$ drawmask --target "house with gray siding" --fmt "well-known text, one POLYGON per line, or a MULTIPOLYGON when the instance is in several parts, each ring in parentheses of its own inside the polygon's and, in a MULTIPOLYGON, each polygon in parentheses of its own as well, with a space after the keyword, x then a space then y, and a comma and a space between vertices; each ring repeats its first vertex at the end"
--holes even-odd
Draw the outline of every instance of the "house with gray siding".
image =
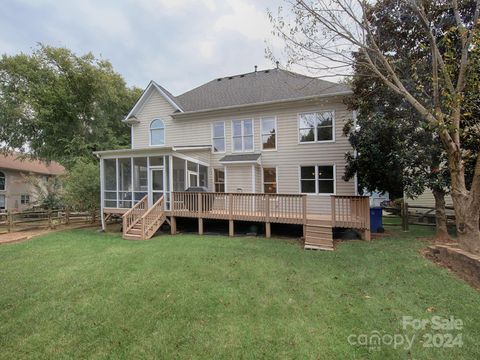
MULTIPOLYGON (((144 238, 140 217, 162 198, 163 220, 171 223, 178 211, 187 209, 189 201, 183 191, 193 187, 203 187, 213 194, 210 199, 193 201, 207 202, 217 214, 204 217, 229 220, 232 228, 235 209, 260 215, 261 221, 270 220, 273 211, 288 213, 301 211, 304 223, 307 215, 331 217, 334 204, 332 197, 353 197, 357 194, 355 180, 344 182, 345 152, 352 150, 348 140, 342 133, 344 125, 354 117, 342 100, 352 92, 347 86, 322 80, 277 68, 218 78, 175 97, 162 86, 152 81, 123 121, 131 127, 131 149, 95 152, 101 161, 102 190, 101 197, 102 219, 110 214, 127 214, 130 218, 128 226, 139 231, 123 235, 144 238)), ((255 221, 253 216, 247 220, 255 221)))

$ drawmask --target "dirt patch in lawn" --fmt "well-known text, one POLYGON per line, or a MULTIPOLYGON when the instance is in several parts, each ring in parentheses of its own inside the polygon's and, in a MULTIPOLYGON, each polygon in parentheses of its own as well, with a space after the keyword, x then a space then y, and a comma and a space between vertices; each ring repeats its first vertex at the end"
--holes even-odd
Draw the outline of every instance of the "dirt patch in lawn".
POLYGON ((433 245, 427 247, 423 252, 423 256, 439 265, 447 268, 478 290, 480 290, 480 256, 475 255, 461 249, 454 245, 433 245))

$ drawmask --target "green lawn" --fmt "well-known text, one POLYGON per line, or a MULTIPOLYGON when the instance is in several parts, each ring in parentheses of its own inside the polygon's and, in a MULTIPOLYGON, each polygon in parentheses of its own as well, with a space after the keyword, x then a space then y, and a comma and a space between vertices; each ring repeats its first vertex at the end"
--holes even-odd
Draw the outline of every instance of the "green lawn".
POLYGON ((412 232, 366 243, 357 241, 340 244, 335 252, 304 251, 293 241, 259 238, 185 235, 157 237, 145 242, 124 241, 118 234, 102 234, 89 230, 58 232, 26 242, 0 246, 0 358, 63 359, 96 358, 127 359, 155 358, 190 359, 351 359, 355 358, 374 359, 480 359, 480 294, 448 272, 423 259, 418 251, 427 244, 414 238, 428 235, 430 230, 412 227, 412 232), (421 340, 426 333, 438 333, 428 328, 418 331, 402 329, 402 315, 427 320, 434 315, 459 318, 464 322, 463 330, 450 332, 455 336, 461 332, 464 346, 449 348, 425 348, 421 340), (377 348, 348 344, 349 335, 372 334, 376 329, 382 335, 417 336, 410 351, 384 344, 377 348))

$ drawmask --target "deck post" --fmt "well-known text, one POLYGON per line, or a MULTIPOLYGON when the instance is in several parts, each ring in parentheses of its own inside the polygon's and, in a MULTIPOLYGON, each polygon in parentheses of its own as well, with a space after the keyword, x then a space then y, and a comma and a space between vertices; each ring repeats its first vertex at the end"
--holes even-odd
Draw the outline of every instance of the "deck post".
POLYGON ((270 222, 266 222, 265 224, 266 230, 266 238, 270 238, 271 236, 271 224, 270 222))
POLYGON ((233 220, 229 220, 229 236, 232 237, 234 236, 234 222, 233 220))
POLYGON ((171 215, 170 221, 171 235, 176 235, 177 230, 176 223, 176 217, 172 216, 171 215))
POLYGON ((266 221, 265 225, 265 229, 266 237, 269 238, 271 237, 271 232, 270 213, 270 195, 268 194, 266 194, 264 198, 265 200, 265 207, 264 205, 265 211, 265 221, 266 221))
POLYGON ((198 220, 198 231, 199 235, 203 235, 204 230, 203 225, 203 218, 199 217, 198 220))
POLYGON ((7 210, 7 215, 6 219, 7 223, 7 232, 11 232, 12 230, 13 221, 12 216, 13 218, 11 211, 9 210, 7 210))
POLYGON ((361 236, 362 240, 367 241, 371 241, 371 230, 369 229, 363 229, 365 230, 361 231, 361 236))

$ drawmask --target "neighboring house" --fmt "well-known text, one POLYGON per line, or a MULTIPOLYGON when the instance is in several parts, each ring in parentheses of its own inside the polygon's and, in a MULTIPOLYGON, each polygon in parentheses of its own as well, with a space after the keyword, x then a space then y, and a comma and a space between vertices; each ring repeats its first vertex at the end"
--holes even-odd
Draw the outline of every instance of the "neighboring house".
MULTIPOLYGON (((201 186, 218 193, 269 194, 296 194, 305 198, 306 213, 328 215, 331 211, 331 195, 356 195, 355 180, 344 182, 345 153, 351 149, 348 139, 343 134, 343 126, 354 116, 343 103, 344 97, 351 94, 351 90, 346 86, 297 74, 277 68, 215 79, 176 97, 152 80, 123 122, 131 126, 131 149, 104 151, 95 153, 101 158, 102 190, 102 214, 123 213, 146 195, 149 208, 163 195, 167 212, 173 210, 172 192, 182 192, 193 186, 201 186)), ((250 206, 253 212, 261 208, 256 203, 250 206)), ((277 209, 281 200, 277 195, 277 209)), ((214 200, 216 204, 220 201, 218 195, 214 200)))
POLYGON ((0 211, 10 210, 13 211, 20 211, 30 207, 35 203, 35 194, 32 186, 27 179, 30 176, 38 176, 45 180, 53 176, 57 176, 63 174, 65 170, 61 165, 55 162, 48 163, 36 160, 23 159, 17 154, 10 154, 6 155, 0 154, 0 211))

